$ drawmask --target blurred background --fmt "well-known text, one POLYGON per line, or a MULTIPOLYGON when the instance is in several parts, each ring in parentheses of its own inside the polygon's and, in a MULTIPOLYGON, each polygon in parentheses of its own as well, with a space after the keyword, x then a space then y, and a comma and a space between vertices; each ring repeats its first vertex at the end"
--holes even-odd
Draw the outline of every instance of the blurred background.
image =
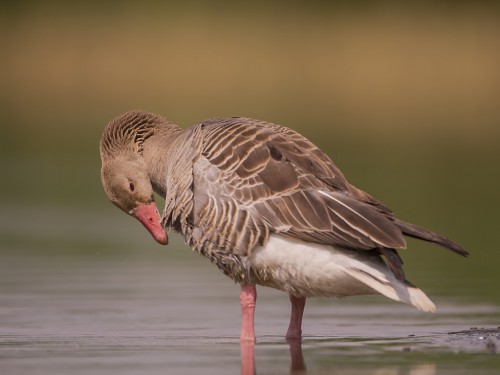
POLYGON ((184 128, 206 118, 218 116, 248 116, 286 125, 306 135, 330 155, 352 183, 386 203, 401 218, 429 227, 458 241, 472 253, 468 260, 427 244, 409 240, 410 251, 402 251, 409 279, 434 296, 500 304, 498 266, 500 259, 497 240, 500 193, 500 6, 491 1, 430 1, 386 2, 348 1, 184 1, 180 2, 86 1, 53 1, 4 2, 0 7, 0 266, 23 267, 14 258, 44 259, 55 264, 62 259, 83 257, 97 262, 105 256, 160 260, 167 266, 179 258, 217 273, 206 261, 191 254, 177 235, 170 248, 159 248, 140 225, 107 202, 100 183, 99 138, 104 127, 115 115, 136 108, 161 114, 184 128))

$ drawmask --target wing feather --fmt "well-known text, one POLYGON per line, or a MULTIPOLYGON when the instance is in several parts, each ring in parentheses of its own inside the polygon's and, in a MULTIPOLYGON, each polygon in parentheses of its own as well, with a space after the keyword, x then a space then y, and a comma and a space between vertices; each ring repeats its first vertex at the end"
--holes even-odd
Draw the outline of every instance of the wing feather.
POLYGON ((215 245, 221 248, 244 255, 248 254, 255 246, 264 244, 272 232, 303 240, 358 249, 371 249, 379 247, 401 248, 406 246, 400 229, 396 225, 391 211, 367 194, 350 185, 329 157, 303 136, 290 129, 266 122, 244 118, 210 119, 196 126, 201 135, 201 154, 193 163, 193 187, 194 203, 192 223, 201 232, 199 246, 215 245))

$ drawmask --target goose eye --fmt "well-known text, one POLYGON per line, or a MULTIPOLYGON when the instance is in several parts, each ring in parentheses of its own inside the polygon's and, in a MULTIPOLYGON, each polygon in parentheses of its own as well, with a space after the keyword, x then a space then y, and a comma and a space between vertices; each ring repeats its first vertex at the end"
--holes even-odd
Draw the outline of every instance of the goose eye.
POLYGON ((129 184, 129 188, 131 192, 134 192, 135 188, 135 186, 131 181, 129 184))

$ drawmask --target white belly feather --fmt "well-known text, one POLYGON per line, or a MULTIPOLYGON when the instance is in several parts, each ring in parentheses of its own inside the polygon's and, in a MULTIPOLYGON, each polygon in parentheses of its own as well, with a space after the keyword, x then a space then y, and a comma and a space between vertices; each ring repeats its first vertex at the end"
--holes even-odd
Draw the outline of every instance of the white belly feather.
POLYGON ((252 253, 246 260, 246 266, 251 269, 257 274, 262 285, 282 290, 294 295, 307 297, 314 296, 335 296, 339 297, 379 293, 392 299, 412 305, 423 311, 435 311, 435 306, 420 289, 407 285, 396 279, 392 272, 378 255, 370 252, 356 251, 335 248, 331 246, 308 243, 276 235, 272 235, 266 245, 254 249, 252 253))

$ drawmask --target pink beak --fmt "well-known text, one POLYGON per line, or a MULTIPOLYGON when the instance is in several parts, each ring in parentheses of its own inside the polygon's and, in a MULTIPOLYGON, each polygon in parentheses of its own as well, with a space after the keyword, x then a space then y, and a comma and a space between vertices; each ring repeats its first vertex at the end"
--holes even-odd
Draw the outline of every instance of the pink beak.
POLYGON ((161 219, 156 206, 154 202, 146 204, 138 205, 133 211, 132 209, 131 215, 139 220, 145 227, 150 233, 157 242, 164 245, 168 245, 168 236, 160 222, 161 219))

